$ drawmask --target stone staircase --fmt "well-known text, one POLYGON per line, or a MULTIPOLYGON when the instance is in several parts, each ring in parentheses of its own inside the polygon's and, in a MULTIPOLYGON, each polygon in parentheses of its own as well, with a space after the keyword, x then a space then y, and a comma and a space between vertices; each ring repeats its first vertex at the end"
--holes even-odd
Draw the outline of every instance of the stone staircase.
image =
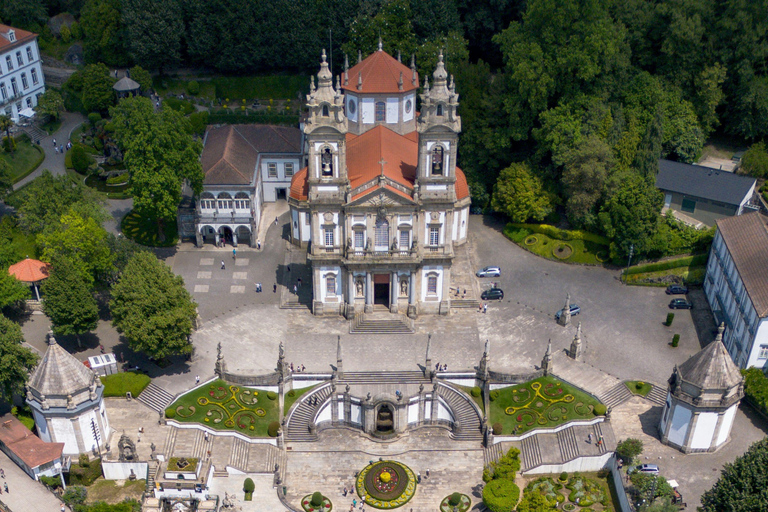
POLYGON ((624 382, 620 382, 597 398, 605 405, 610 408, 618 406, 632 398, 633 394, 629 390, 624 382))
POLYGON ((492 463, 496 462, 504 455, 504 451, 501 443, 496 443, 484 449, 484 466, 488 466, 492 463))
POLYGON ((411 334, 415 332, 412 320, 398 314, 384 313, 375 313, 371 314, 359 313, 350 322, 350 334, 411 334))
POLYGON ((301 301, 299 297, 295 294, 288 292, 283 295, 280 305, 280 309, 305 310, 309 307, 306 303, 301 301))
POLYGON ((395 384, 429 384, 429 379, 425 378, 423 373, 419 371, 393 371, 391 372, 344 372, 343 377, 338 381, 342 384, 392 383, 395 384))
POLYGON ((521 443, 521 452, 520 456, 521 462, 521 470, 524 471, 533 468, 542 464, 541 449, 540 451, 538 435, 534 435, 523 439, 521 443))
POLYGON ((330 384, 325 384, 312 390, 295 403, 293 407, 289 412, 287 418, 285 436, 287 442, 310 442, 317 440, 317 435, 309 433, 309 425, 313 421, 318 409, 319 409, 329 396, 331 392, 331 388, 330 384), (317 397, 317 405, 311 405, 309 400, 313 397, 317 397))
POLYGON ((572 460, 579 456, 579 449, 575 433, 573 428, 569 427, 556 433, 556 435, 562 460, 565 461, 572 460))
POLYGON ((242 472, 246 472, 248 463, 250 444, 239 438, 235 438, 227 465, 242 472))
POLYGON ((172 426, 169 430, 167 435, 165 444, 162 453, 165 455, 166 459, 172 456, 173 451, 175 447, 176 439, 177 434, 178 430, 177 428, 172 426))
POLYGON ((481 413, 470 397, 463 393, 448 385, 441 383, 439 390, 439 394, 449 405, 456 419, 460 423, 461 429, 457 432, 452 432, 451 437, 456 440, 467 441, 477 441, 482 442, 483 438, 481 427, 481 421, 482 417, 481 413))
POLYGON ((451 299, 451 309, 479 309, 480 305, 478 299, 451 299))
POLYGON ((152 493, 155 487, 155 478, 159 465, 157 461, 151 458, 148 462, 147 475, 145 488, 145 492, 148 494, 152 493))
POLYGON ((226 470, 233 448, 234 442, 236 438, 229 436, 217 436, 213 447, 211 461, 214 467, 214 477, 228 477, 228 473, 226 470))
POLYGON ((665 387, 661 387, 656 385, 653 385, 651 390, 645 398, 654 404, 662 407, 666 404, 667 390, 665 387))
POLYGON ((137 398, 140 402, 146 405, 157 412, 162 412, 173 402, 174 396, 168 392, 151 382, 140 394, 137 398))
POLYGON ((579 425, 571 426, 556 432, 549 432, 545 431, 528 437, 520 441, 518 445, 521 451, 521 469, 524 473, 540 465, 556 465, 565 463, 581 457, 591 457, 600 456, 615 449, 616 443, 614 433, 609 423, 600 422, 592 425, 579 425), (603 436, 603 442, 598 446, 597 441, 603 436), (591 434, 591 443, 588 439, 591 434))
POLYGON ((31 143, 36 143, 37 141, 41 141, 47 137, 48 137, 48 134, 34 125, 23 127, 23 131, 29 136, 31 143))

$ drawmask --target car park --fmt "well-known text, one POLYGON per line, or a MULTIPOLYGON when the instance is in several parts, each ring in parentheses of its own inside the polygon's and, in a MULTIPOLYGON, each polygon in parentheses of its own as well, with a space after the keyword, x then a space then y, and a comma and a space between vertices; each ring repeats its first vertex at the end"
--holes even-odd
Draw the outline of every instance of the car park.
POLYGON ((669 304, 669 309, 693 309, 693 304, 687 300, 681 298, 677 298, 671 300, 669 304))
POLYGON ((682 294, 687 294, 688 292, 688 288, 682 285, 669 285, 666 289, 665 293, 669 295, 682 294))
MULTIPOLYGON (((576 304, 570 304, 570 312, 571 316, 572 316, 580 314, 580 307, 576 304)), ((559 319, 560 318, 562 313, 562 309, 555 313, 555 319, 559 319)))
POLYGON ((477 271, 476 274, 477 277, 500 277, 501 273, 500 271, 500 267, 496 266, 487 266, 477 271))
POLYGON ((481 300, 502 300, 504 296, 504 291, 496 287, 486 290, 481 293, 481 300))

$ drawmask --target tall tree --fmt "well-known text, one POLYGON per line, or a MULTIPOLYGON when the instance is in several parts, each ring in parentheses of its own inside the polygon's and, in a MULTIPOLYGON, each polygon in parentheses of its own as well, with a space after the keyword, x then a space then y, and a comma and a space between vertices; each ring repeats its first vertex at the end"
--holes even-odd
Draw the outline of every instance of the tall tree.
POLYGON ((112 88, 114 80, 109 73, 109 69, 102 63, 87 65, 82 73, 83 86, 82 91, 82 99, 83 107, 90 112, 105 112, 108 108, 114 104, 114 92, 112 88))
POLYGON ((150 72, 138 65, 134 65, 130 70, 130 77, 138 83, 142 92, 148 92, 152 87, 152 76, 150 72))
MULTIPOLYGON (((4 115, 0 115, 0 131, 4 131, 6 133, 6 137, 10 139, 10 129, 14 124, 12 120, 9 116, 2 114, 4 115)), ((14 145, 10 145, 12 153, 14 150, 14 145)))
POLYGON ((562 178, 566 198, 566 209, 569 220, 579 227, 593 227, 596 220, 595 209, 603 193, 604 185, 612 169, 614 161, 610 147, 596 136, 591 136, 583 141, 572 150, 568 151, 564 157, 564 168, 562 178))
POLYGON ((0 267, 0 309, 17 304, 29 298, 30 294, 29 286, 19 281, 8 272, 7 268, 0 267))
POLYGON ((501 171, 493 193, 492 206, 496 211, 506 214, 513 223, 523 223, 530 219, 540 221, 544 219, 552 209, 550 199, 543 190, 540 180, 531 174, 529 167, 523 163, 514 163, 501 171))
POLYGON ((35 111, 44 119, 49 119, 58 120, 61 112, 65 109, 64 101, 60 93, 53 89, 47 89, 43 95, 38 98, 38 104, 35 111))
POLYGON ((40 26, 45 24, 47 20, 47 8, 44 0, 4 0, 0 5, 0 17, 8 24, 19 28, 39 30, 40 26))
POLYGON ((84 48, 86 62, 92 63, 101 62, 111 66, 121 66, 127 64, 127 53, 124 47, 124 41, 121 20, 121 0, 87 0, 82 8, 80 20, 80 25, 84 34, 84 48))
POLYGON ((157 114, 148 98, 125 98, 111 111, 118 143, 124 151, 126 168, 131 172, 131 182, 134 199, 134 210, 143 217, 156 220, 161 231, 164 222, 174 220, 181 198, 181 186, 186 180, 197 194, 201 191, 204 175, 199 158, 202 148, 200 142, 193 140, 188 120, 179 113, 167 107, 157 114))
POLYGON ((14 394, 22 394, 30 371, 36 366, 39 357, 29 349, 22 346, 24 339, 19 325, 0 314, 0 393, 7 401, 11 400, 14 394))
POLYGON ((381 9, 372 17, 366 13, 362 13, 356 17, 351 26, 348 36, 349 40, 343 47, 344 51, 351 55, 356 55, 360 51, 364 57, 377 49, 379 38, 381 38, 384 50, 391 55, 396 55, 399 50, 402 55, 409 55, 416 50, 417 42, 411 21, 412 15, 409 0, 388 0, 382 4, 381 9))
POLYGON ((176 66, 181 60, 181 42, 184 28, 183 24, 181 2, 177 0, 122 0, 122 17, 121 22, 125 30, 128 48, 134 61, 151 70, 157 70, 161 72, 166 68, 176 66))
POLYGON ((768 438, 764 438, 750 446, 746 453, 736 458, 735 462, 725 464, 719 479, 710 490, 704 492, 701 498, 702 505, 700 509, 703 512, 759 512, 768 510, 768 474, 765 470, 768 465, 768 438))
POLYGON ((59 335, 73 335, 77 336, 95 330, 98 320, 98 305, 83 274, 72 261, 65 257, 59 257, 54 260, 49 278, 44 281, 42 288, 44 297, 43 306, 44 313, 51 319, 53 332, 59 335))
POLYGON ((658 161, 662 155, 662 151, 664 114, 661 105, 659 105, 652 120, 647 124, 645 134, 636 154, 634 165, 641 175, 647 177, 655 177, 658 173, 658 161))
POLYGON ((602 226, 607 235, 613 239, 612 248, 615 256, 621 259, 626 258, 632 245, 636 255, 646 254, 651 248, 651 241, 658 228, 660 214, 663 203, 663 195, 654 185, 652 177, 646 178, 636 175, 628 175, 622 183, 618 191, 606 202, 600 215, 602 226))
POLYGON ((4 160, 0 160, 0 200, 4 200, 7 196, 13 189, 13 180, 11 176, 11 168, 9 164, 4 160))
POLYGON ((117 284, 113 287, 110 305, 114 327, 126 336, 132 349, 142 352, 153 358, 161 358, 173 355, 191 353, 192 347, 189 341, 196 316, 196 305, 185 288, 183 279, 175 274, 151 252, 141 251, 132 256, 117 284))

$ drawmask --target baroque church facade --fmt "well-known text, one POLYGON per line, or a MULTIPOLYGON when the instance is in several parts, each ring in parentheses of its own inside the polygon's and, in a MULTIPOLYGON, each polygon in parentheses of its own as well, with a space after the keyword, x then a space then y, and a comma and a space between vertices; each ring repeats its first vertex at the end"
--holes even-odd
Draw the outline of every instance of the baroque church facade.
POLYGON ((462 122, 457 112, 459 96, 440 56, 430 84, 428 78, 424 80, 420 112, 416 112, 416 96, 420 81, 412 59, 410 68, 383 51, 380 43, 378 50, 351 68, 346 61, 343 76, 337 77, 335 87, 324 51, 316 87, 313 81, 307 99, 308 117, 303 127, 307 165, 293 176, 288 199, 291 215, 291 242, 307 249, 313 277, 313 311, 316 315, 341 313, 351 319, 356 313, 384 309, 414 317, 419 314, 447 314, 450 308, 451 271, 456 247, 466 242, 470 199, 465 175, 456 165, 458 138, 462 122))

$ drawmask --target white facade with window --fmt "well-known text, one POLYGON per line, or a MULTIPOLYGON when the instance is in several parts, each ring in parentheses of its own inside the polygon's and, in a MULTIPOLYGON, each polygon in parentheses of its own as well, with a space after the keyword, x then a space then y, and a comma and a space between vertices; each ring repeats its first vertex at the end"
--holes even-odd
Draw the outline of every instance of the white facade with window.
POLYGON ((26 108, 33 108, 37 106, 38 99, 45 91, 44 80, 36 34, 4 25, 0 25, 0 113, 8 116, 16 122, 20 119, 19 113, 26 108))
POLYGON ((768 218, 759 213, 751 213, 742 216, 725 218, 717 222, 718 226, 710 252, 704 284, 705 294, 718 324, 725 323, 723 343, 733 360, 740 368, 757 367, 766 368, 768 361, 768 218))

